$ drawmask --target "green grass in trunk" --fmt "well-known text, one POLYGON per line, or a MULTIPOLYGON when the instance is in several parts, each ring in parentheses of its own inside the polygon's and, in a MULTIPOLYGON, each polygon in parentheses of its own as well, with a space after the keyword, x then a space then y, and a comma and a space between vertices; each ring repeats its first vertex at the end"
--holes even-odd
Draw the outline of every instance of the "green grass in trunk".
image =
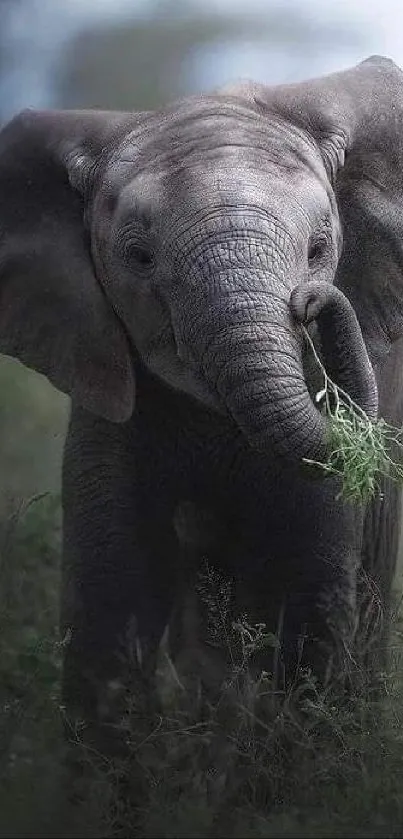
POLYGON ((341 479, 341 489, 340 494, 345 500, 355 502, 367 502, 380 492, 380 478, 385 477, 403 483, 403 467, 391 457, 391 449, 400 454, 403 453, 403 431, 387 424, 382 418, 373 423, 367 415, 349 396, 346 392, 335 384, 329 377, 317 354, 307 330, 303 328, 304 333, 322 373, 324 381, 323 388, 318 394, 316 398, 327 418, 328 458, 322 462, 304 458, 303 462, 310 466, 318 467, 325 474, 335 476, 341 479))

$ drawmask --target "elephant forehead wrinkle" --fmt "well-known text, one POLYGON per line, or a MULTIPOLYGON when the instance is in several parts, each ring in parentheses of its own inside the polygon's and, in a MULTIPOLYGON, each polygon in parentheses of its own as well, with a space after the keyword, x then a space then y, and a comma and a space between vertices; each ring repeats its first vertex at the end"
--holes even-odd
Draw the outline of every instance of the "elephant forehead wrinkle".
MULTIPOLYGON (((221 270, 226 272, 237 269, 254 267, 262 272, 263 281, 267 282, 267 274, 276 268, 285 272, 287 265, 286 255, 280 238, 276 247, 264 237, 259 236, 248 235, 234 240, 233 236, 216 241, 197 244, 189 251, 193 265, 216 277, 221 270)), ((257 278, 254 273, 252 281, 256 282, 257 278)))
POLYGON ((233 254, 235 246, 241 249, 251 246, 259 250, 268 252, 275 244, 285 256, 287 251, 295 253, 295 237, 292 231, 285 226, 282 221, 263 208, 238 205, 230 208, 217 206, 210 208, 186 209, 179 217, 172 220, 172 229, 175 235, 171 235, 168 228, 167 247, 177 253, 177 241, 182 243, 181 250, 192 256, 192 262, 197 255, 215 243, 233 254))
POLYGON ((319 205, 322 214, 324 206, 328 206, 327 196, 319 181, 300 169, 297 176, 286 176, 274 166, 264 168, 242 164, 238 167, 226 167, 221 162, 210 170, 197 167, 192 169, 184 169, 174 175, 167 175, 164 180, 164 188, 165 206, 171 206, 183 215, 185 208, 188 216, 200 211, 209 214, 220 210, 228 216, 228 212, 238 213, 238 210, 265 213, 267 219, 271 217, 295 235, 295 219, 301 216, 301 221, 306 223, 307 213, 306 204, 309 204, 309 213, 316 212, 315 206, 319 205))
POLYGON ((115 161, 131 160, 131 150, 136 145, 136 171, 174 171, 185 163, 193 165, 206 161, 207 157, 224 157, 238 154, 244 159, 247 154, 271 157, 280 166, 300 169, 302 157, 311 158, 313 150, 312 141, 306 133, 291 127, 283 120, 274 117, 268 122, 253 105, 212 97, 176 104, 174 108, 158 112, 148 124, 148 130, 136 138, 136 144, 130 135, 121 143, 118 154, 114 155, 115 161))
POLYGON ((222 196, 206 193, 204 199, 198 194, 182 198, 177 211, 171 215, 170 228, 175 231, 176 238, 201 238, 205 240, 210 236, 236 239, 249 236, 263 238, 267 246, 271 243, 294 251, 302 235, 304 241, 310 230, 305 215, 300 212, 300 204, 286 195, 272 195, 260 192, 260 195, 252 194, 248 195, 238 194, 222 196))

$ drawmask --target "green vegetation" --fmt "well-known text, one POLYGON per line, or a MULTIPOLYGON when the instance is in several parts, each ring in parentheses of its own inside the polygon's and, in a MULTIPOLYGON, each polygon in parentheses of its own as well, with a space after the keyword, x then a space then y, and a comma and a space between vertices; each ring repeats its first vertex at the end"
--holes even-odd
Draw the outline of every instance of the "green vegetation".
POLYGON ((399 837, 403 823, 403 726, 401 696, 401 661, 397 634, 390 676, 383 676, 381 693, 372 693, 359 658, 353 662, 355 687, 347 700, 332 683, 321 691, 307 671, 287 691, 267 673, 253 674, 250 667, 251 653, 263 646, 275 646, 275 638, 261 627, 242 621, 229 628, 219 581, 207 595, 214 648, 220 647, 219 630, 224 653, 230 651, 228 676, 215 701, 205 702, 194 684, 192 690, 164 652, 159 677, 163 689, 163 712, 145 719, 143 707, 134 693, 118 725, 129 749, 117 760, 100 760, 81 740, 80 729, 76 733, 76 757, 84 762, 84 778, 78 775, 74 790, 81 803, 69 804, 61 733, 59 700, 60 646, 57 636, 57 570, 59 527, 58 497, 42 496, 25 506, 9 527, 8 550, 2 557, 2 619, 0 667, 1 701, 0 734, 1 751, 0 836, 283 837, 399 837))
POLYGON ((60 507, 59 496, 61 453, 67 415, 68 400, 57 393, 44 379, 4 356, 0 362, 0 388, 2 396, 0 406, 0 467, 2 478, 0 489, 0 836, 10 836, 36 825, 49 808, 58 765, 56 751, 60 742, 60 727, 57 714, 60 667, 61 660, 57 634, 60 537, 60 507))
POLYGON ((328 475, 340 477, 342 485, 340 493, 347 501, 366 502, 381 492, 381 478, 386 477, 401 483, 403 479, 403 467, 391 457, 392 446, 397 456, 401 457, 403 450, 403 439, 402 430, 394 428, 381 419, 373 423, 367 415, 348 394, 331 380, 320 360, 307 330, 304 327, 304 333, 322 373, 324 381, 323 388, 317 395, 317 401, 321 403, 323 413, 327 416, 328 426, 328 443, 329 453, 326 461, 322 462, 305 458, 304 463, 318 468, 328 475))
POLYGON ((300 670, 299 677, 286 691, 277 673, 253 672, 253 652, 268 647, 276 654, 276 635, 244 618, 230 625, 228 610, 230 583, 209 572, 199 579, 199 595, 208 608, 210 652, 226 661, 226 681, 214 697, 204 698, 197 677, 191 682, 163 650, 159 674, 162 709, 147 716, 137 693, 132 693, 116 726, 128 748, 117 759, 103 759, 86 746, 79 726, 74 733, 73 752, 85 769, 73 779, 65 767, 59 688, 62 651, 57 628, 60 539, 59 466, 66 405, 38 376, 30 391, 31 374, 7 362, 0 372, 4 404, 11 407, 0 416, 4 439, 1 455, 3 479, 0 532, 0 836, 53 837, 288 837, 400 837, 403 823, 403 725, 401 641, 399 623, 395 617, 390 673, 381 677, 381 688, 375 691, 367 679, 359 648, 351 660, 351 693, 344 697, 334 681, 321 690, 309 672, 300 670), (46 456, 52 429, 58 428, 57 444, 51 456, 46 456), (41 405, 36 408, 35 396, 39 388, 41 405))

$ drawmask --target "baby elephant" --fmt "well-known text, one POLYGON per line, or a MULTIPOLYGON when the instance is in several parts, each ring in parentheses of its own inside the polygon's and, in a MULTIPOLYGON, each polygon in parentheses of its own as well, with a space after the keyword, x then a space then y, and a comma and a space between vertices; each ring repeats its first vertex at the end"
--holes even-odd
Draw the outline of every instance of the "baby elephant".
POLYGON ((318 351, 329 375, 373 419, 381 415, 398 426, 402 422, 403 318, 403 73, 389 60, 374 56, 349 70, 301 83, 271 87, 249 81, 178 101, 154 112, 24 111, 0 131, 0 350, 45 374, 56 387, 71 395, 71 415, 64 453, 63 478, 64 533, 61 625, 65 644, 63 691, 67 712, 93 722, 106 713, 101 685, 117 686, 129 676, 119 654, 129 635, 136 662, 135 677, 150 693, 160 641, 171 619, 171 641, 177 655, 188 645, 191 660, 200 655, 200 620, 192 609, 184 612, 184 631, 175 633, 174 606, 182 589, 197 593, 203 618, 206 602, 204 568, 209 568, 232 618, 243 613, 279 638, 280 648, 266 652, 265 669, 280 663, 286 679, 307 664, 325 679, 328 661, 348 662, 359 610, 358 580, 363 570, 379 588, 386 628, 400 521, 399 491, 388 481, 367 508, 343 501, 337 478, 310 480, 303 459, 324 459, 328 451, 328 420, 314 400, 303 327, 316 330, 318 351))

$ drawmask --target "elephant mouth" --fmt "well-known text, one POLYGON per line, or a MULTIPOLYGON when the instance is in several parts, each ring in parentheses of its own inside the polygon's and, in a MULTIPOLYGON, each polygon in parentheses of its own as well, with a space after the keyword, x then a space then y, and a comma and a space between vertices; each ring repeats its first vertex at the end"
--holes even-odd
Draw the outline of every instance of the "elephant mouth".
POLYGON ((201 408, 211 410, 224 417, 229 417, 229 410, 217 389, 213 387, 202 370, 184 359, 171 329, 166 328, 147 348, 147 353, 140 357, 135 345, 131 342, 131 357, 133 365, 139 365, 173 393, 186 395, 201 408))

